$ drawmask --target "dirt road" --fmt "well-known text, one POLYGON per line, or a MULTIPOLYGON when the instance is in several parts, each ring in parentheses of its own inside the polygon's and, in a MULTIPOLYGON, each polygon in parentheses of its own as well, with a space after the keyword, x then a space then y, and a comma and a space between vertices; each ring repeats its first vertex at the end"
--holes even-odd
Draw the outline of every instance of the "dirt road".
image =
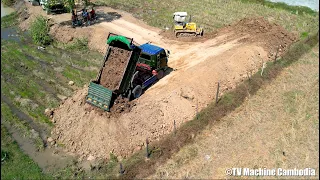
MULTIPOLYGON (((139 99, 135 100, 135 105, 131 111, 123 114, 119 118, 111 117, 92 108, 83 101, 87 93, 87 87, 81 90, 55 110, 54 116, 56 124, 52 133, 54 139, 64 144, 67 151, 72 152, 82 157, 109 158, 109 151, 118 156, 125 157, 142 148, 147 137, 150 141, 156 141, 173 130, 174 119, 178 128, 183 123, 192 119, 194 115, 214 99, 218 80, 221 84, 221 95, 227 90, 233 88, 250 74, 256 72, 264 62, 274 59, 276 52, 280 47, 278 55, 282 54, 291 43, 295 41, 295 37, 278 25, 271 24, 262 18, 245 19, 220 30, 210 39, 204 38, 200 41, 194 42, 180 41, 161 36, 161 30, 151 27, 136 19, 127 13, 105 7, 98 7, 96 11, 98 15, 107 19, 88 27, 74 29, 64 23, 70 20, 69 14, 51 15, 51 34, 61 41, 66 42, 82 36, 89 37, 89 47, 104 53, 106 48, 106 40, 109 32, 117 33, 132 38, 140 44, 150 41, 154 44, 170 50, 171 53, 168 64, 174 70, 145 92, 139 99)), ((26 29, 32 16, 20 26, 26 29)), ((40 7, 27 6, 31 9, 39 11, 40 7)))

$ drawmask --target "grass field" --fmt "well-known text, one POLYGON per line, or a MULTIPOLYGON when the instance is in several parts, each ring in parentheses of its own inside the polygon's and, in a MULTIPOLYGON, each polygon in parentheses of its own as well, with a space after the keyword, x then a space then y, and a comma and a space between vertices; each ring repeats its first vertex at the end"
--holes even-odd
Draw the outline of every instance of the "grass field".
POLYGON ((108 0, 96 0, 95 4, 102 4, 127 11, 131 13, 136 17, 143 20, 149 24, 149 25, 161 28, 173 26, 173 13, 177 11, 186 11, 190 15, 192 15, 192 21, 196 22, 199 25, 204 27, 205 32, 210 32, 246 17, 262 16, 271 21, 281 25, 290 31, 297 31, 298 33, 309 32, 318 29, 319 24, 318 21, 319 14, 308 8, 301 8, 297 7, 295 8, 282 4, 278 4, 256 0, 201 0, 197 1, 191 0, 179 1, 161 0, 163 1, 150 0, 146 1, 136 0, 120 0, 116 1, 108 0))
POLYGON ((44 114, 44 110, 47 108, 57 107, 63 97, 67 97, 72 95, 74 88, 68 85, 68 81, 74 81, 77 87, 81 87, 96 76, 102 55, 97 53, 85 54, 73 54, 53 47, 49 47, 44 51, 38 50, 36 45, 30 44, 24 44, 20 45, 18 42, 12 41, 2 40, 1 53, 1 77, 2 88, 1 93, 8 97, 16 106, 35 120, 41 122, 50 123, 49 119, 44 114))

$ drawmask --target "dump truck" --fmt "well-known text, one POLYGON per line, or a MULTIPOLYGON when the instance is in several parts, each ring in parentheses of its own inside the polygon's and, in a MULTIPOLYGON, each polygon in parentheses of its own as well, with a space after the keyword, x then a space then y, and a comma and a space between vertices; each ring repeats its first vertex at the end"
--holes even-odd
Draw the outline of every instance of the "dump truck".
POLYGON ((146 43, 141 46, 132 40, 134 39, 112 33, 109 33, 107 43, 109 46, 107 50, 100 70, 95 80, 91 81, 89 85, 88 94, 85 101, 106 111, 109 111, 115 99, 119 96, 132 100, 140 97, 144 89, 145 89, 164 76, 165 71, 167 68, 168 54, 169 52, 157 46, 146 43))

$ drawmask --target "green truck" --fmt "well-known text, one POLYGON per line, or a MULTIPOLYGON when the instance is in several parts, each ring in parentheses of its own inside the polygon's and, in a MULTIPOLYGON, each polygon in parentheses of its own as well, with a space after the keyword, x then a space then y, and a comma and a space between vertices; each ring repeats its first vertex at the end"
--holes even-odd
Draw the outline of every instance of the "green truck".
POLYGON ((90 82, 87 96, 85 101, 104 110, 109 111, 115 99, 119 96, 121 96, 130 100, 140 97, 143 91, 148 87, 163 77, 168 67, 167 65, 169 52, 162 48, 148 43, 141 45, 139 45, 130 38, 111 33, 109 33, 107 43, 109 46, 104 57, 104 60, 100 70, 95 80, 90 82))

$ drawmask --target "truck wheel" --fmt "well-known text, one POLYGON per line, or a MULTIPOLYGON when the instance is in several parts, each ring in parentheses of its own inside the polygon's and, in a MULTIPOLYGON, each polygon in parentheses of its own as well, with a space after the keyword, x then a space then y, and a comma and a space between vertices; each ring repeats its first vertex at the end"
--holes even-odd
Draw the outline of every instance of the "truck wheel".
POLYGON ((164 77, 164 72, 165 71, 161 70, 157 73, 157 79, 159 80, 164 77))
POLYGON ((142 92, 142 87, 139 85, 137 85, 132 91, 132 95, 134 99, 139 98, 141 96, 142 92))

